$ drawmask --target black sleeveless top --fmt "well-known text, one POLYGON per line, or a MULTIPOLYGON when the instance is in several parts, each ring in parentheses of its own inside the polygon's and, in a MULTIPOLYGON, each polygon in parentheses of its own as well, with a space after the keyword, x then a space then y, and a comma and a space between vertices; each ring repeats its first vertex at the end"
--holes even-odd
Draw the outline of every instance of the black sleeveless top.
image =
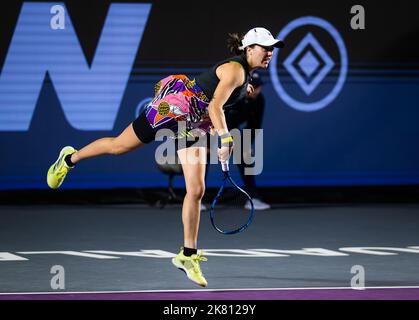
POLYGON ((219 79, 216 74, 216 69, 221 65, 233 61, 240 63, 243 67, 245 71, 245 80, 242 86, 239 87, 234 90, 228 100, 223 107, 228 107, 235 104, 242 99, 246 97, 247 91, 247 85, 250 77, 249 70, 249 66, 244 56, 236 56, 224 60, 216 64, 211 68, 205 72, 202 73, 195 78, 197 85, 202 89, 206 96, 210 99, 213 97, 215 90, 220 80, 219 79))

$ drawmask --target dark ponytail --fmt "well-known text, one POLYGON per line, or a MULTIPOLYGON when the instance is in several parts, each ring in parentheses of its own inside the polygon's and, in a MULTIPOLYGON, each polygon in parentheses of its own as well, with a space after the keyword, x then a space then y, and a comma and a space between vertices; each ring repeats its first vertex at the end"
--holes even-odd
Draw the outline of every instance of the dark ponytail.
POLYGON ((243 36, 238 34, 239 33, 229 33, 228 36, 229 36, 227 40, 227 47, 230 52, 236 55, 240 55, 244 53, 244 50, 239 49, 240 46, 242 46, 242 42, 243 36))

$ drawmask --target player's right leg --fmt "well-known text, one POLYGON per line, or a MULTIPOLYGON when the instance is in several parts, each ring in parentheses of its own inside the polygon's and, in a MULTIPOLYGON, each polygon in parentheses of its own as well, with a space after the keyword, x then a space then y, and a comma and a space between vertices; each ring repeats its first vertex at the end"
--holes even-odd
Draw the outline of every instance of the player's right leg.
POLYGON ((93 157, 107 154, 118 155, 126 153, 136 149, 154 140, 155 132, 146 119, 145 114, 142 114, 132 123, 117 137, 107 137, 96 140, 78 151, 69 146, 65 147, 61 150, 57 160, 49 168, 47 176, 47 182, 50 188, 55 189, 61 185, 69 171, 74 168, 75 164, 82 160, 93 157))

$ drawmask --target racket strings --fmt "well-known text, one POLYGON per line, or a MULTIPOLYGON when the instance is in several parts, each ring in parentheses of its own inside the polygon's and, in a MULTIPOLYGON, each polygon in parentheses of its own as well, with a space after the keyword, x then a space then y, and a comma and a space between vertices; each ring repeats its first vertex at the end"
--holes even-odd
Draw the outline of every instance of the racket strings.
POLYGON ((219 204, 223 204, 230 207, 234 208, 243 207, 248 199, 246 195, 242 192, 228 180, 225 184, 224 189, 219 198, 218 201, 219 204))
POLYGON ((248 196, 234 185, 228 180, 227 180, 224 186, 224 188, 217 201, 215 208, 214 207, 215 216, 214 220, 216 224, 220 229, 225 231, 230 230, 235 230, 246 224, 248 220, 251 213, 251 209, 245 207, 248 200, 248 196))

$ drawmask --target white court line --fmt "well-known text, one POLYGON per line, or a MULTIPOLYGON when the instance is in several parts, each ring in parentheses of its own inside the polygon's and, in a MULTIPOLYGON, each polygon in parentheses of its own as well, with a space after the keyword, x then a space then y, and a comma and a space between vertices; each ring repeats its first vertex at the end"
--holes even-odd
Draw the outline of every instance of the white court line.
POLYGON ((359 288, 355 289, 351 287, 319 287, 279 288, 244 288, 208 289, 199 289, 177 290, 149 290, 127 291, 96 291, 74 292, 59 291, 55 292, 47 291, 49 292, 22 292, 4 293, 0 293, 0 295, 24 295, 57 294, 114 294, 137 293, 170 293, 193 292, 209 292, 232 291, 272 291, 307 290, 345 290, 364 291, 370 289, 419 289, 419 286, 381 286, 377 287, 365 287, 365 290, 359 290, 359 288))

